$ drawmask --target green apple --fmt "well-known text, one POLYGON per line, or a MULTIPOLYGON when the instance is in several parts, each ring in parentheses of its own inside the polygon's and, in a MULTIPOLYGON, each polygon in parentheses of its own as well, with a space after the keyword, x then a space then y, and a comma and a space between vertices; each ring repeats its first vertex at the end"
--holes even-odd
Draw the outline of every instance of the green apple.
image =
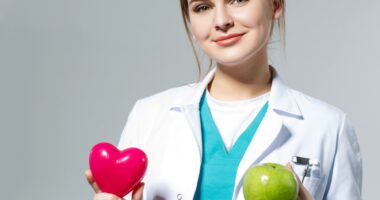
POLYGON ((298 194, 298 184, 297 179, 294 174, 290 171, 284 166, 279 164, 273 163, 262 163, 249 168, 244 178, 243 188, 244 196, 246 200, 297 200, 298 194))

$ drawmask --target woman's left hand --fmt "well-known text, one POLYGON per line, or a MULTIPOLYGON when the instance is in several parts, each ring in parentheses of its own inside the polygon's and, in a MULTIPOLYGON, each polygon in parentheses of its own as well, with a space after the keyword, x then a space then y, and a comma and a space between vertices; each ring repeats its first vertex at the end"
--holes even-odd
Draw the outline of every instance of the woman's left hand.
POLYGON ((304 186, 298 177, 293 170, 293 169, 290 163, 288 163, 287 166, 289 170, 293 172, 293 175, 294 173, 296 177, 298 182, 299 187, 299 191, 298 198, 297 200, 314 200, 313 196, 309 193, 309 192, 304 186))

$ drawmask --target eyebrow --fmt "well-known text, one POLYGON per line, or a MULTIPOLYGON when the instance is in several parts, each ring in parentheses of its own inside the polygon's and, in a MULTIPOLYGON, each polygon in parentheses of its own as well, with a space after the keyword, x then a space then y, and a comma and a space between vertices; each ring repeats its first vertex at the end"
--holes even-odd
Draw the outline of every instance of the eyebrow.
POLYGON ((189 0, 188 5, 190 5, 192 3, 202 1, 200 2, 205 2, 203 1, 208 2, 211 0, 189 0))

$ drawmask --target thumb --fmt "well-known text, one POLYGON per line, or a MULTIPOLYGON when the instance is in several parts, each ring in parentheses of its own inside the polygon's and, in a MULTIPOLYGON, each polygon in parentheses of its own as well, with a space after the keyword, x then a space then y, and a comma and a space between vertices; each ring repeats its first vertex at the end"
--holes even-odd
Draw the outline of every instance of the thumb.
POLYGON ((143 192, 145 184, 142 182, 140 182, 135 188, 132 193, 132 200, 142 200, 143 198, 143 192))
POLYGON ((97 185, 94 179, 93 178, 92 173, 90 169, 88 169, 85 171, 85 175, 88 182, 91 186, 95 192, 96 193, 100 193, 101 191, 97 185))
POLYGON ((297 179, 297 180, 299 187, 299 193, 298 200, 314 200, 313 196, 312 196, 304 186, 302 182, 301 182, 299 178, 295 173, 293 169, 291 164, 288 161, 287 166, 287 168, 294 174, 297 179))
POLYGON ((303 184, 302 183, 299 178, 294 171, 292 166, 290 162, 288 162, 286 166, 287 166, 287 167, 295 176, 296 177, 299 184, 303 184))

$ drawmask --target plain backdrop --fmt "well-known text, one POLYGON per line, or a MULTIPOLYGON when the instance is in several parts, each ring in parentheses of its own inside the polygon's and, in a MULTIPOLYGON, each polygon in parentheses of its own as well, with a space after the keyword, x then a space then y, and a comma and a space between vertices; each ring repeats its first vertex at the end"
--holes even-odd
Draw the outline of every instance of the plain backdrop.
MULTIPOLYGON (((178 1, 80 0, 0 0, 0 190, 0 199, 60 200, 75 199, 92 199, 93 192, 85 180, 84 172, 88 165, 88 157, 91 147, 98 142, 105 141, 116 144, 131 108, 136 100, 166 89, 197 81, 196 65, 183 26, 178 1)), ((286 16, 286 47, 283 51, 279 42, 274 41, 270 47, 271 63, 277 68, 285 82, 296 89, 341 108, 347 113, 356 131, 361 147, 364 164, 363 195, 365 199, 378 199, 379 159, 379 133, 380 39, 380 0, 317 0, 287 0, 286 16)), ((205 67, 207 57, 202 56, 205 67)))

